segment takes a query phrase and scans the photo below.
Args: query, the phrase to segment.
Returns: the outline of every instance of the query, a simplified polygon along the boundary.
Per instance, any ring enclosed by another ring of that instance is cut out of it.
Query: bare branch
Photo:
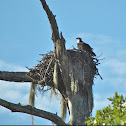
[[[47,15],[51,26],[52,34],[52,38],[53,42],[56,42],[59,38],[59,32],[56,20],[55,21],[55,17],[52,12],[49,8],[45,1],[46,0],[40,0],[42,4],[43,8],[45,11]]]
[[[14,72],[4,71],[0,71],[0,80],[2,80],[12,82],[33,82],[40,85],[45,86],[48,86],[53,87],[53,83],[46,83],[46,85],[45,84],[45,80],[40,80],[42,81],[35,80],[28,75],[28,72]]]
[[[2,99],[0,99],[0,105],[11,110],[13,112],[20,112],[29,114],[40,117],[47,119],[53,122],[58,125],[66,125],[66,123],[58,116],[56,115],[58,114],[54,114],[43,110],[38,109],[34,107],[34,109],[32,106],[28,105],[22,105],[19,103],[20,104],[16,104],[9,102],[8,102]]]
[[[52,12],[49,8],[48,5],[47,5],[45,0],[40,0],[42,4],[43,8],[45,11],[48,17],[49,22],[50,22],[52,34],[52,38],[54,45],[56,57],[59,57],[57,58],[61,57],[62,60],[62,56],[60,55],[64,55],[65,51],[66,51],[65,44],[65,40],[62,35],[62,32],[59,36],[59,32],[57,23],[55,18],[55,14],[54,16]]]
[[[0,71],[0,80],[10,81],[19,82],[32,82],[32,79],[28,76],[27,75],[28,72],[12,72],[4,71]]]

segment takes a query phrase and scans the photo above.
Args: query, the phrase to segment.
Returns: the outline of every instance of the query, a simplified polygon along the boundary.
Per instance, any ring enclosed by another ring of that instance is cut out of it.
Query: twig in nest
[[[102,57],[100,56],[104,53],[102,53],[96,58]]]

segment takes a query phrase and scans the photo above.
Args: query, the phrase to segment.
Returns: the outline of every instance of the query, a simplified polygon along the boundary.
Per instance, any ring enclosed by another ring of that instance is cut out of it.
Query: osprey
[[[93,48],[91,48],[88,44],[84,43],[80,37],[76,38],[77,40],[77,48],[80,50],[88,52],[91,56],[95,56],[97,55],[93,52]]]

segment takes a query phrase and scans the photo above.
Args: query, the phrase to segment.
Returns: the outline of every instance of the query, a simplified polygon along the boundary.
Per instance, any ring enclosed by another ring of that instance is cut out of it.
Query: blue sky
[[[98,76],[96,80],[95,78],[93,89],[94,99],[94,107],[92,115],[95,115],[96,110],[101,109],[108,105],[111,102],[108,102],[107,98],[112,96],[116,90],[120,94],[126,95],[125,91],[126,87],[126,46],[126,13],[125,15],[126,10],[125,6],[126,2],[125,0],[103,0],[105,1],[97,0],[92,1],[90,0],[47,0],[48,5],[56,16],[56,18],[59,27],[59,31],[62,31],[64,36],[66,40],[66,47],[71,49],[72,45],[76,48],[76,37],[82,37],[83,41],[91,45],[94,49],[94,51],[98,56],[102,53],[101,59],[104,58],[99,66],[99,71],[104,80],[101,80]],[[41,57],[39,54],[47,53],[47,51],[53,50],[53,44],[51,40],[51,32],[49,23],[46,15],[39,0],[0,0],[0,70],[17,71],[27,71],[26,67],[32,67],[36,65]],[[28,96],[30,87],[30,83],[19,83],[0,81],[0,97],[11,102],[17,103],[28,104]],[[17,124],[15,125],[24,124],[31,124],[31,121],[29,115],[18,113],[13,113],[6,109],[0,106],[0,124]],[[56,111],[60,116],[60,103],[53,98],[51,104],[49,101],[49,92],[42,97],[37,92],[38,96],[36,99],[36,107],[45,110],[55,113]],[[51,122],[47,120],[36,117],[35,120],[35,124],[51,124]]]

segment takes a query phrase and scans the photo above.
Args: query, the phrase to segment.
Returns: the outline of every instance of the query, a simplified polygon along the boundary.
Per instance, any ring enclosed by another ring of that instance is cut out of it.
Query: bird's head
[[[75,38],[77,39],[77,43],[81,42],[82,40],[83,39],[79,37]]]

